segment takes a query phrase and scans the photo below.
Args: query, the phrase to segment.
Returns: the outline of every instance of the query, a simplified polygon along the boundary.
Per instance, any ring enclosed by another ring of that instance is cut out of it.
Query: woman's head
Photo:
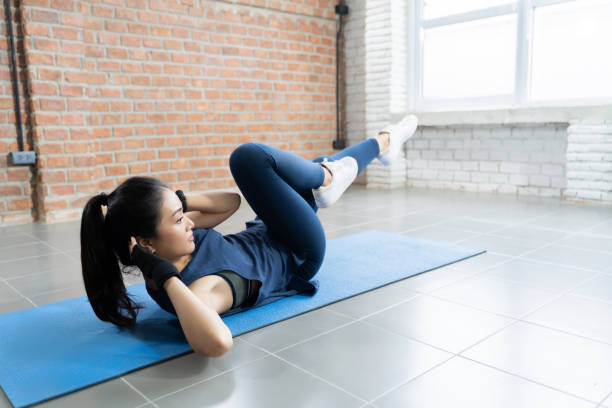
[[[118,186],[110,195],[102,194],[92,197],[86,204],[82,215],[80,236],[82,273],[88,298],[95,313],[101,320],[108,321],[119,326],[133,326],[136,321],[137,310],[143,307],[134,303],[127,294],[122,275],[123,267],[132,265],[129,249],[132,235],[141,246],[172,261],[193,252],[194,244],[189,238],[193,224],[188,218],[183,216],[180,201],[174,192],[163,182],[151,177],[131,177]],[[106,213],[103,212],[102,205],[106,205]],[[174,213],[177,208],[181,208],[180,212]],[[124,309],[128,315],[123,314]]]
[[[193,235],[192,230],[194,223],[186,216],[182,213],[182,204],[176,193],[168,189],[164,189],[162,193],[162,204],[160,212],[160,217],[156,225],[155,235],[147,237],[143,236],[135,236],[139,245],[148,250],[171,261],[175,261],[188,254],[192,253],[195,248],[194,242],[190,239]]]

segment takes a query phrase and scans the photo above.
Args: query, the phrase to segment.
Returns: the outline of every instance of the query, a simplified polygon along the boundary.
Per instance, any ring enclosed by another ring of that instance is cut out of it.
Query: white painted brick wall
[[[574,201],[594,201],[612,205],[612,121],[577,121],[571,121],[568,129],[567,166],[567,188],[565,192],[565,198]]]
[[[415,136],[405,144],[408,185],[432,188],[445,188],[472,191],[507,193],[561,197],[565,187],[565,170],[567,141],[566,124],[547,124],[537,125],[526,124],[507,126],[503,125],[420,127]]]
[[[350,0],[346,3],[349,7],[349,13],[344,30],[346,65],[346,91],[347,145],[352,145],[376,135],[380,129],[392,122],[392,110],[406,111],[407,107],[403,101],[407,92],[405,81],[407,74],[406,47],[404,43],[391,41],[392,32],[402,31],[406,25],[405,12],[405,2],[390,2],[386,0]],[[402,159],[392,166],[386,167],[375,161],[360,176],[355,182],[365,184],[369,187],[391,188],[406,185],[406,166]],[[391,61],[401,61],[392,65]]]
[[[352,0],[347,2],[349,9],[349,14],[343,21],[345,66],[346,96],[346,125],[348,144],[350,145],[363,140],[366,138],[365,104],[366,96],[365,90],[366,78],[366,70],[365,63],[366,59],[365,38],[365,28],[366,0]]]
[[[346,129],[347,147],[366,139],[366,108],[365,104],[366,98],[365,86],[366,82],[366,65],[365,30],[366,0],[350,0],[346,3],[349,7],[349,15],[343,18],[343,28],[345,67],[345,111],[346,119],[345,123]],[[354,183],[366,184],[367,169],[358,178]]]

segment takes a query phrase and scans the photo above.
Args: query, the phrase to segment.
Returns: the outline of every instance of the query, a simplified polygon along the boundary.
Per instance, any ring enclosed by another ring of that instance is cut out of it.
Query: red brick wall
[[[38,221],[47,222],[79,218],[84,204],[91,196],[103,191],[109,192],[126,178],[135,175],[151,175],[187,192],[235,187],[228,166],[229,155],[241,142],[258,141],[291,151],[309,159],[321,154],[332,154],[332,142],[335,137],[335,49],[337,21],[331,0],[249,0],[213,1],[107,0],[103,2],[63,0],[23,0],[20,7],[24,21],[26,58],[31,90],[33,144],[38,156],[36,168],[7,167],[6,159],[1,162],[2,192],[0,219],[3,224],[28,221],[33,217],[32,205],[40,208]],[[9,126],[13,109],[8,71],[2,71],[2,93],[0,112],[4,118],[0,143],[1,151],[18,150],[13,126]],[[2,57],[6,59],[7,51],[2,47]],[[35,189],[33,204],[30,189]]]

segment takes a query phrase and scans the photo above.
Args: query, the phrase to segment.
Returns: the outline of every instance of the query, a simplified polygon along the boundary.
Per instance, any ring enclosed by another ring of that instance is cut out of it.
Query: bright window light
[[[531,96],[535,100],[608,97],[612,96],[612,7],[612,1],[594,1],[583,0],[536,8],[534,18],[532,65],[532,79]]]
[[[490,107],[496,108],[589,105],[612,105],[612,0],[415,0],[413,12],[415,25],[411,35],[411,61],[416,61],[413,67],[413,94],[409,95],[412,107],[417,110],[430,111]]]
[[[452,98],[475,97],[509,94],[514,93],[517,16],[513,15],[481,19],[464,23],[448,25],[424,30],[423,61],[423,98]]]
[[[493,7],[506,4],[515,3],[515,1],[509,0],[424,0],[423,17],[426,19],[431,19],[456,14],[467,12],[479,9]]]

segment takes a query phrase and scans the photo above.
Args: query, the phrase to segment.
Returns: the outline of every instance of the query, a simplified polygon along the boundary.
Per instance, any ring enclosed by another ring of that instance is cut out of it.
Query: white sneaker
[[[390,140],[389,146],[385,150],[379,154],[378,159],[383,165],[387,166],[393,163],[394,160],[398,157],[403,145],[415,132],[417,127],[418,121],[416,115],[409,114],[396,124],[392,124],[387,126],[379,132],[388,132]]]
[[[320,164],[328,169],[332,175],[332,179],[329,185],[312,190],[317,207],[322,208],[328,207],[335,203],[356,178],[358,171],[358,165],[355,158],[347,156],[339,160],[335,161],[328,161],[326,157]]]

